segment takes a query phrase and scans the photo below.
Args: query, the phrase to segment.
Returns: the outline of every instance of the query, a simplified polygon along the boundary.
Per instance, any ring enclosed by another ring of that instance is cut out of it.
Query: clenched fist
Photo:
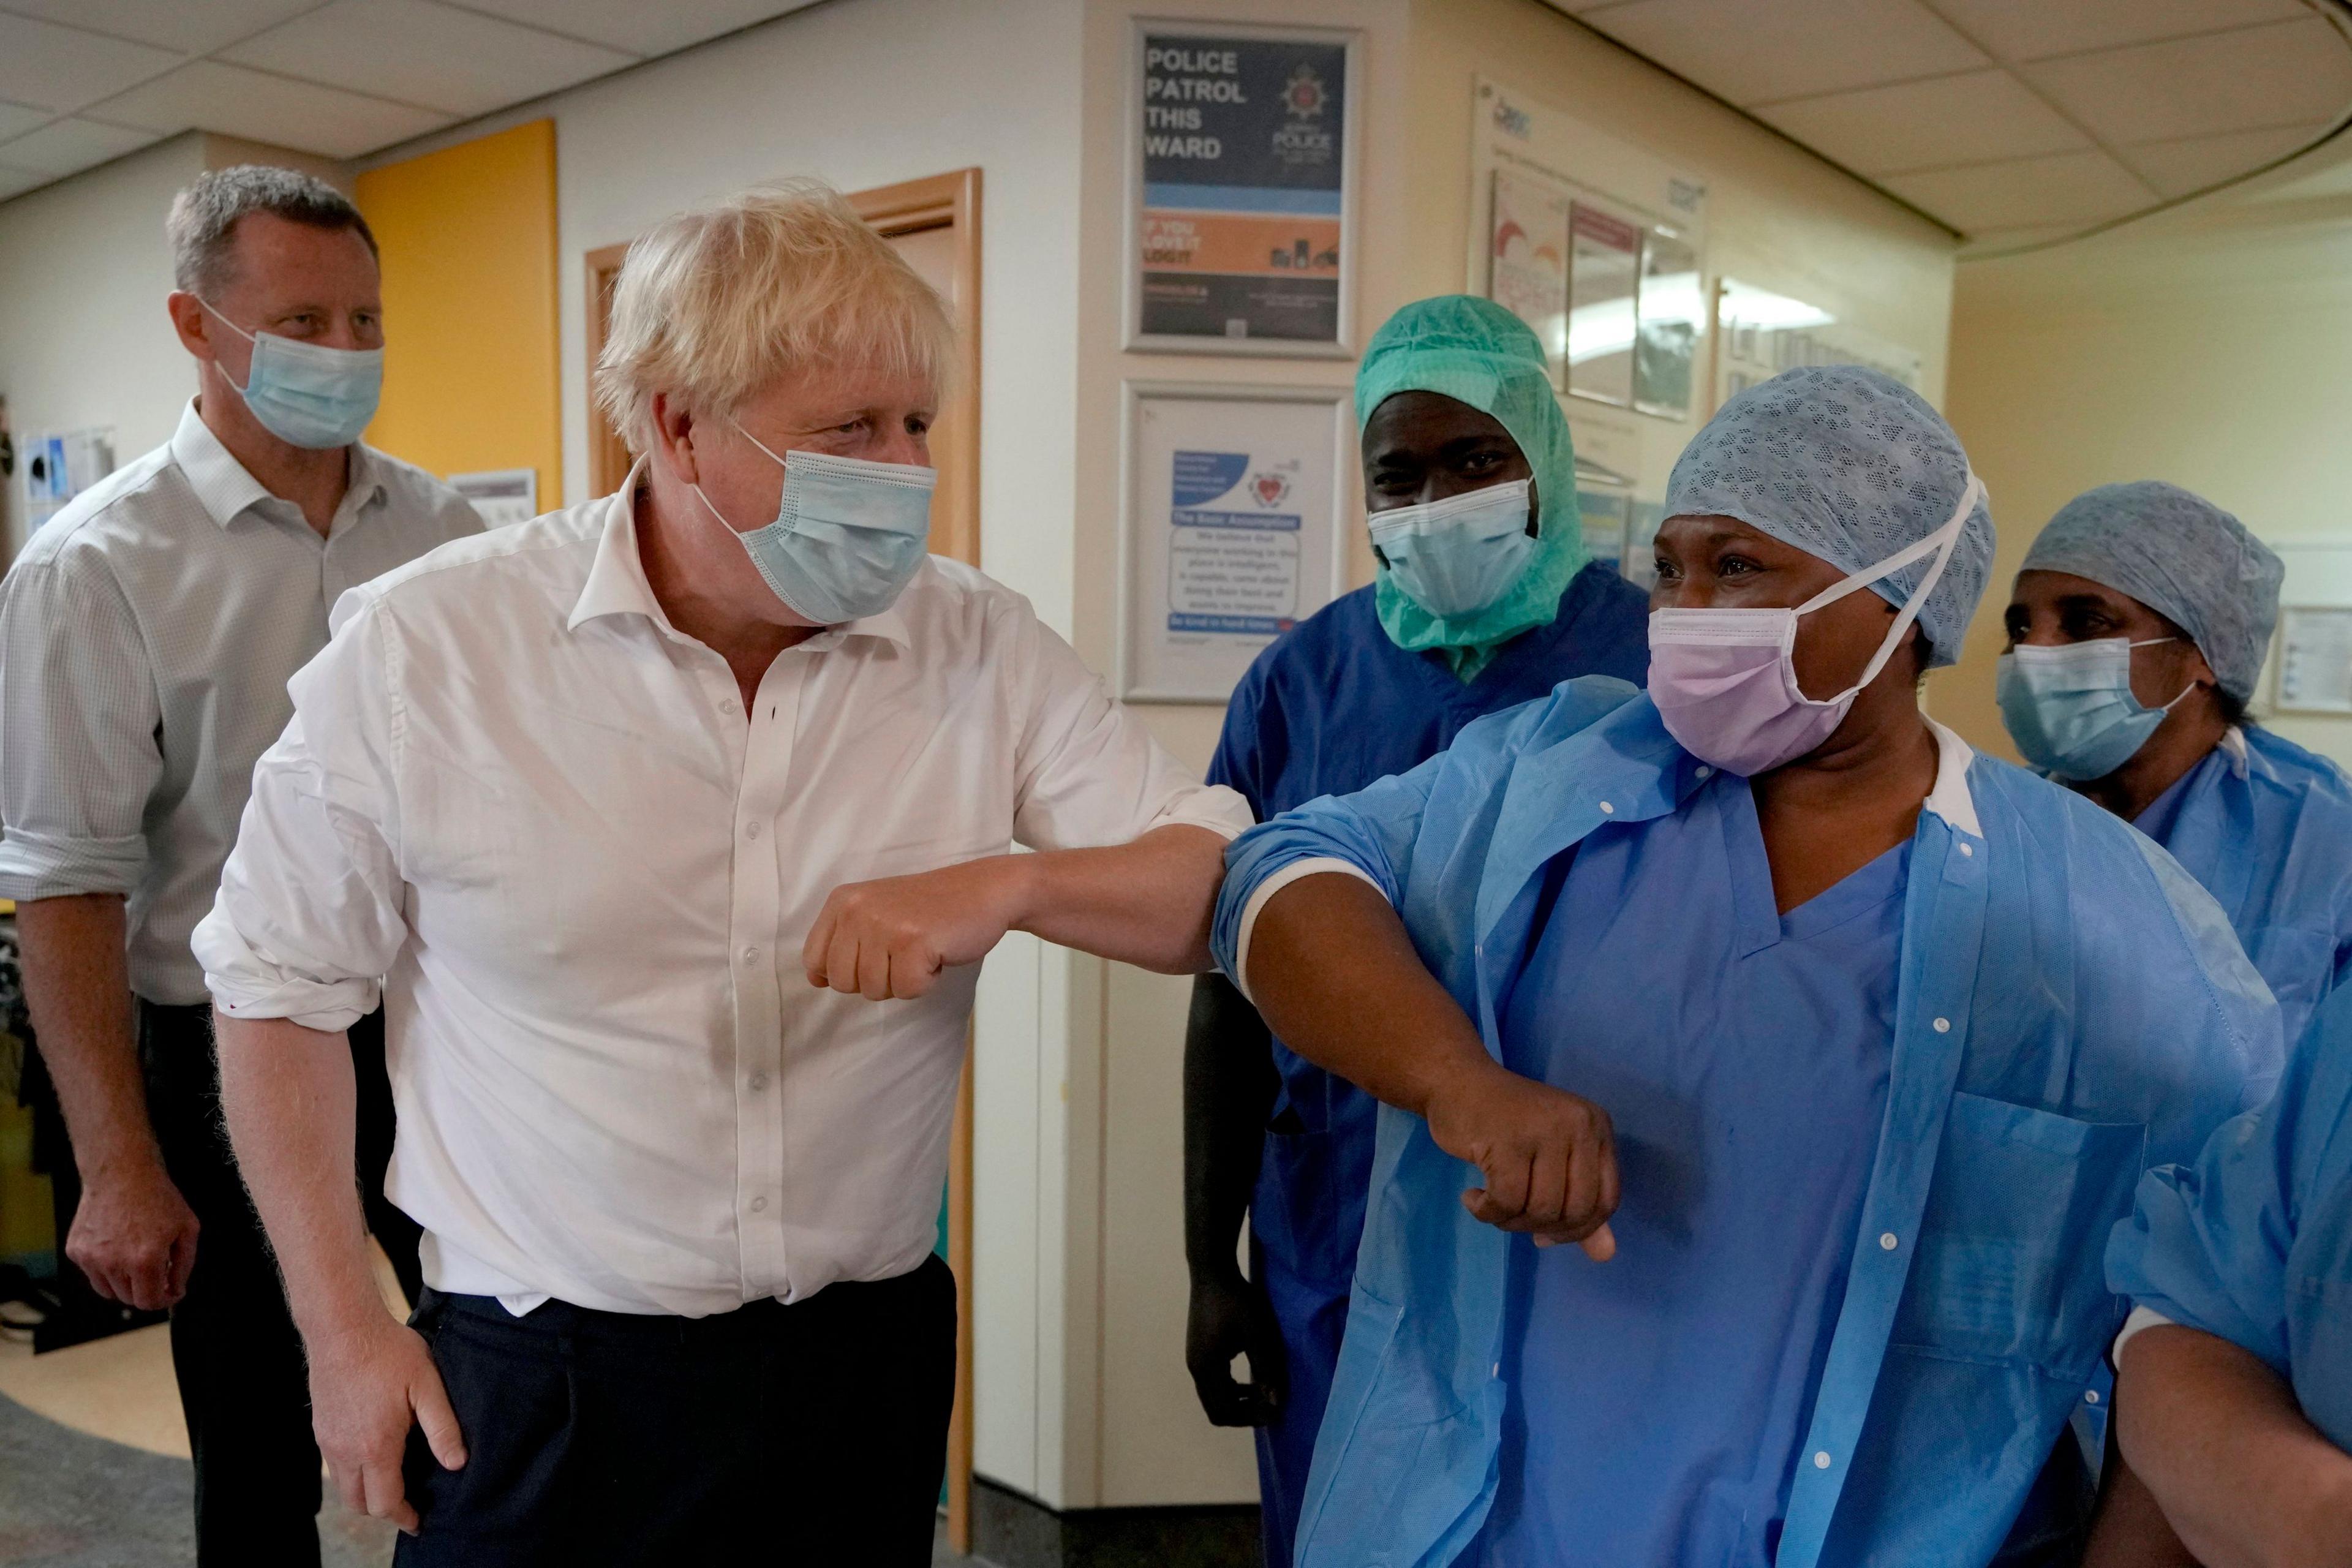
[[[1475,1218],[1507,1230],[1532,1232],[1538,1247],[1574,1241],[1598,1262],[1613,1257],[1616,1243],[1606,1223],[1619,1204],[1620,1188],[1611,1119],[1599,1106],[1558,1089],[1515,1074],[1484,1058],[1448,1079],[1425,1108],[1432,1137],[1444,1151],[1479,1167],[1486,1184],[1464,1192],[1461,1201]]]
[[[927,873],[845,885],[830,894],[803,947],[803,965],[810,984],[877,1001],[923,996],[945,967],[980,962],[1023,918],[1031,887],[1030,857],[1007,855],[983,858]]]

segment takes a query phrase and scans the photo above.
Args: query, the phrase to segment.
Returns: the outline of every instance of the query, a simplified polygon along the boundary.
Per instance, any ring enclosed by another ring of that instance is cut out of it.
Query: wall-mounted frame
[[[1118,693],[1129,701],[1223,704],[1258,653],[1290,626],[1331,602],[1345,576],[1344,467],[1354,459],[1350,395],[1346,388],[1129,382],[1123,391]]]
[[[1342,359],[1353,356],[1360,133],[1360,34],[1355,30],[1139,18],[1132,23],[1128,112],[1128,217],[1124,260],[1127,350]]]

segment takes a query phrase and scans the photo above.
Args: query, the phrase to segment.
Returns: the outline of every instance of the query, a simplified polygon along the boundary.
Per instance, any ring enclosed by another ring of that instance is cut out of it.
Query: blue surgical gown
[[[2193,1166],[2159,1168],[2142,1179],[2134,1216],[2117,1226],[2106,1252],[2110,1287],[2165,1317],[2231,1342],[2261,1359],[2291,1386],[2306,1417],[2336,1446],[2352,1453],[2352,987],[2335,992],[2298,1047],[2274,1100],[2220,1129]]]
[[[2336,764],[2261,727],[2240,729],[2137,816],[2134,825],[2167,848],[2219,901],[2245,949],[2280,1002],[2285,1039],[2299,1040],[2316,1009],[2352,970],[2352,784]]]
[[[2122,1304],[2105,1286],[2101,1247],[2147,1166],[2190,1158],[2222,1121],[2268,1096],[2281,1068],[2277,1009],[2212,899],[2147,837],[2070,791],[1986,757],[1938,730],[1939,770],[1908,848],[1885,1104],[1818,1384],[1809,1402],[1775,1562],[1782,1568],[1897,1563],[1973,1568],[2051,1538],[2035,1488],[2068,1438],[2069,1414],[2096,1392]],[[1500,1055],[1501,1014],[1532,963],[1538,907],[1556,862],[1606,828],[1672,816],[1702,793],[1712,773],[1672,741],[1650,700],[1622,683],[1588,679],[1468,727],[1443,754],[1349,797],[1312,801],[1234,841],[1213,928],[1217,963],[1235,974],[1252,900],[1271,877],[1307,861],[1334,862],[1370,880],[1395,908],[1421,958]],[[1495,1504],[1510,1390],[1503,1366],[1514,1237],[1472,1219],[1458,1200],[1476,1173],[1437,1147],[1419,1118],[1381,1107],[1357,1281],[1300,1526],[1297,1568],[1443,1568],[1462,1559]],[[1669,1423],[1707,1427],[1716,1400],[1694,1379],[1691,1404],[1589,1410],[1596,1445],[1619,1445]],[[1619,1354],[1619,1342],[1588,1337],[1595,1358]]]
[[[1705,1563],[1713,1568],[1769,1568],[1835,1325],[1887,1096],[1908,843],[1898,846],[1785,915],[1778,912],[1756,810],[1746,781],[1717,773],[1674,815],[1599,830],[1576,849],[1501,1017],[1505,1065],[1604,1105],[1612,1119],[1624,1200],[1612,1221],[1620,1252],[1597,1266],[1577,1248],[1516,1244],[1502,1360],[1509,1394],[1485,1561],[1493,1568]],[[1707,1412],[1608,1429],[1595,1411]]]
[[[1646,597],[1605,563],[1592,563],[1570,581],[1554,620],[1507,643],[1473,681],[1461,682],[1434,654],[1401,650],[1380,626],[1371,587],[1346,595],[1266,648],[1235,689],[1208,779],[1242,792],[1261,821],[1324,795],[1347,795],[1442,751],[1473,720],[1548,695],[1560,680],[1595,673],[1641,682],[1647,673]],[[1286,1564],[1344,1325],[1373,1143],[1373,1100],[1276,1043],[1274,1052],[1281,1081],[1252,1204],[1254,1277],[1265,1287],[1284,1334],[1289,1397],[1277,1421],[1256,1435],[1268,1562]]]

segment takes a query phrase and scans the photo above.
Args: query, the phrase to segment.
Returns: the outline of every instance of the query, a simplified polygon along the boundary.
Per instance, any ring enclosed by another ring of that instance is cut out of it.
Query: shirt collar
[[[171,452],[201,504],[215,524],[225,530],[249,507],[278,499],[248,471],[203,420],[192,398],[170,442]],[[338,508],[339,515],[382,499],[387,488],[383,465],[360,443],[348,447],[347,493]]]
[[[1924,809],[1943,818],[1951,827],[1981,840],[1984,835],[1967,775],[1975,755],[1973,750],[1953,731],[1930,718],[1927,721],[1938,746],[1938,765],[1936,782],[1924,804]]]
[[[611,615],[642,614],[666,630],[673,629],[646,577],[637,542],[635,501],[645,474],[646,459],[640,457],[619,489],[608,500],[603,530],[590,572],[566,625],[572,631],[590,620]],[[872,637],[903,647],[911,645],[911,635],[903,608],[902,599],[878,614],[824,629],[794,647],[812,653],[828,650],[851,637]]]

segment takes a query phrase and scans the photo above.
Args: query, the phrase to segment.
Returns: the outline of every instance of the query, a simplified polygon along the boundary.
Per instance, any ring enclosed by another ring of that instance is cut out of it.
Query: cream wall
[[[1673,80],[1534,0],[1266,0],[1223,5],[1195,2],[1181,8],[1186,17],[1358,26],[1365,33],[1359,342],[1408,300],[1464,288],[1471,191],[1472,75],[1482,71],[1680,163],[1710,184],[1708,269],[1808,297],[1925,355],[1930,396],[1940,395],[1951,282],[1951,237],[1758,126]],[[1181,1062],[1187,983],[1110,968],[1101,1014],[1098,1358],[1094,1374],[1092,1493],[1077,1434],[1087,1428],[1087,1369],[1072,1367],[1069,1495],[1107,1505],[1255,1499],[1248,1435],[1207,1427],[1181,1363],[1187,1284],[1181,1252]],[[1129,16],[1171,15],[1170,6],[1094,0],[1088,5],[1076,456],[1076,646],[1097,668],[1109,668],[1115,649],[1121,383],[1129,379],[1347,386],[1352,363],[1121,353],[1124,173],[1121,130]],[[1145,709],[1152,727],[1189,766],[1206,766],[1223,714],[1216,707]],[[1073,1289],[1083,1272],[1082,1217],[1073,1215]],[[1086,1057],[1084,1017],[1072,1019],[1072,1060]],[[1370,580],[1371,559],[1360,542],[1356,582]],[[1083,1305],[1073,1305],[1071,1332],[1083,1330]]]
[[[2291,187],[2237,198],[2037,256],[1962,264],[1955,304],[1949,412],[1992,496],[2000,541],[1997,571],[1959,667],[1935,679],[1935,707],[1974,743],[2012,757],[1993,701],[1994,662],[2003,640],[2000,620],[2017,566],[2043,521],[2069,498],[2098,483],[2152,478],[2173,481],[2217,501],[2266,540],[2351,540],[2352,391],[2344,346],[2352,341],[2352,196],[2296,197]],[[2272,716],[2280,732],[2352,764],[2352,720]]]

